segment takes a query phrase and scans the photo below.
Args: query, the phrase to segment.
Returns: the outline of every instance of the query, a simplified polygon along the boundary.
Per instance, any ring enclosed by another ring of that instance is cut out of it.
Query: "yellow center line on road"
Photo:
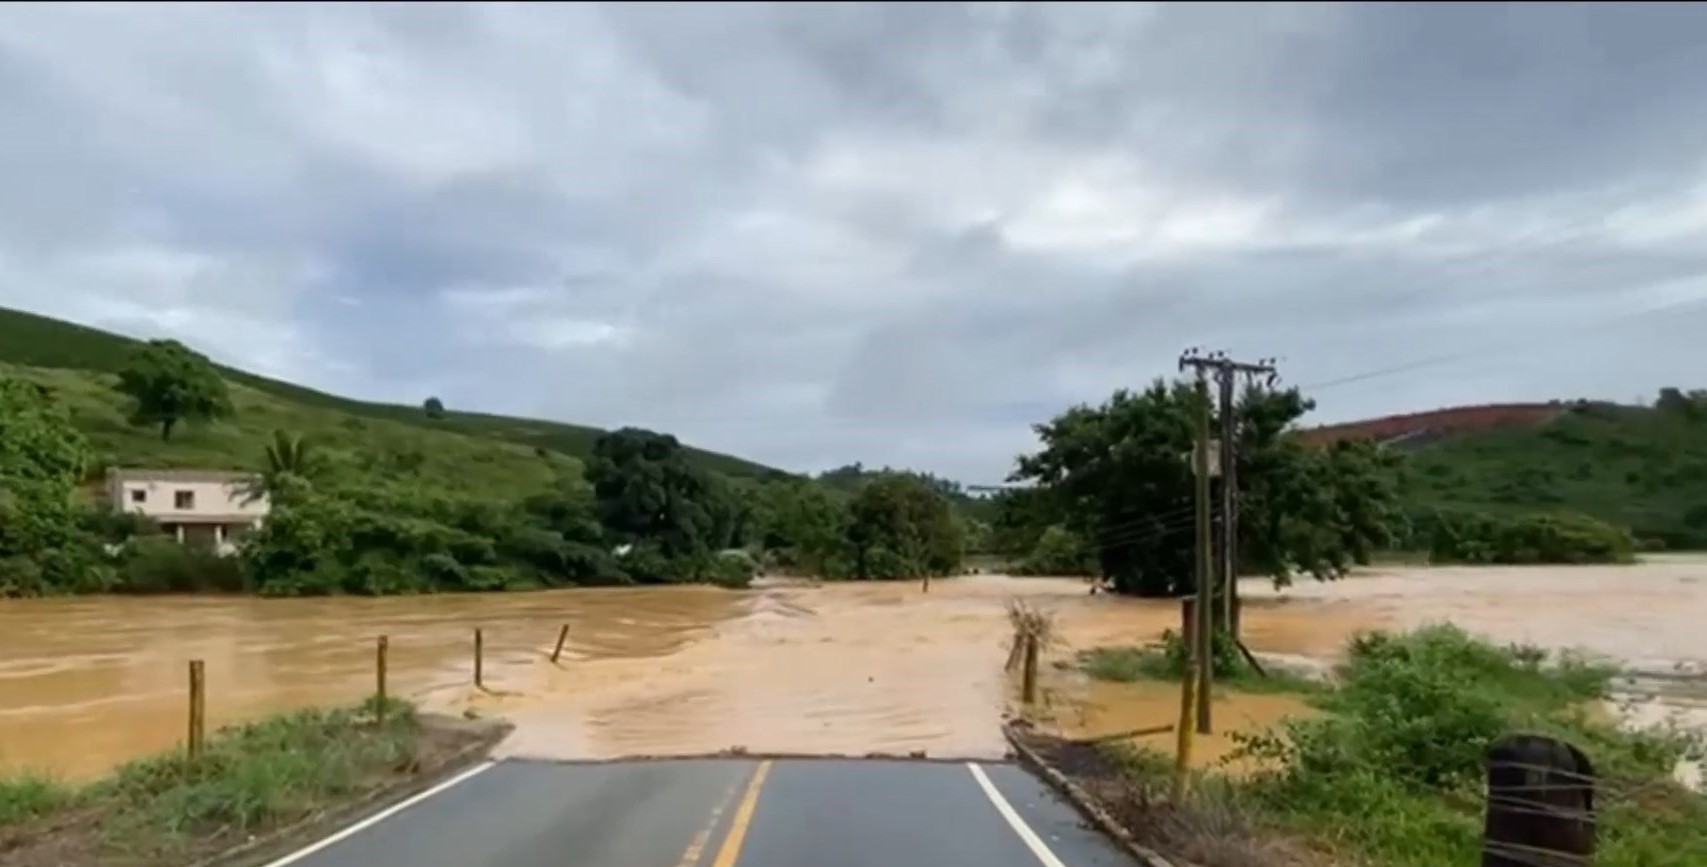
[[[749,783],[728,831],[713,863],[713,867],[735,867],[747,831],[755,811],[760,792],[772,764],[771,760],[763,760],[759,765]]]
[[[696,867],[707,843],[725,809],[736,792],[737,786],[731,785],[712,811],[706,824],[692,839],[679,860],[677,867]]]

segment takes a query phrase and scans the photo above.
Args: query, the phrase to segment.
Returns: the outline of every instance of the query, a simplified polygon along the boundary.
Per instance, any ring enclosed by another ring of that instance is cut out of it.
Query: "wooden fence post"
[[[554,649],[549,660],[554,664],[558,662],[561,653],[565,645],[569,631],[569,626],[566,622],[561,627]]]
[[[381,724],[385,723],[388,699],[387,693],[388,659],[388,636],[382,635],[377,638],[376,653],[376,707],[375,711],[376,721]]]
[[[482,628],[476,628],[474,634],[474,682],[477,687],[483,687],[483,632]]]
[[[930,575],[927,573],[922,576],[922,592],[928,594],[930,587]]]
[[[189,712],[187,750],[188,756],[192,761],[201,757],[205,745],[205,669],[203,660],[192,660],[189,664]]]
[[[1486,756],[1487,799],[1481,867],[1585,867],[1593,862],[1596,848],[1595,775],[1590,759],[1575,746],[1550,736],[1517,733],[1500,739],[1490,746]]]
[[[1028,705],[1033,704],[1036,699],[1038,663],[1038,644],[1036,636],[1028,634],[1024,640],[1024,653],[1022,683],[1022,695],[1024,703]]]

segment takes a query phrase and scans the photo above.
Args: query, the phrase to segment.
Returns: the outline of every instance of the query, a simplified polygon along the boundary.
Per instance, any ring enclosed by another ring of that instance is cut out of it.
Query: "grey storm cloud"
[[[1169,372],[1189,344],[1280,358],[1288,382],[1318,385],[1321,422],[1463,402],[1592,396],[1628,399],[1698,375],[1707,290],[1707,12],[1694,5],[711,4],[499,5],[16,5],[0,17],[0,303],[135,334],[177,336],[230,363],[357,397],[413,402],[431,393],[464,408],[671,430],[690,442],[801,470],[853,461],[916,466],[977,483],[999,480],[1048,413]]]

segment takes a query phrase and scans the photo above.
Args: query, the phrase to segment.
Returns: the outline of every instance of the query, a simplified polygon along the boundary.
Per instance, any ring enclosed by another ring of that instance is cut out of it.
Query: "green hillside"
[[[295,403],[242,384],[229,384],[236,417],[211,425],[180,426],[170,441],[162,441],[156,428],[133,426],[126,420],[126,400],[113,389],[118,377],[104,373],[0,364],[0,378],[19,379],[48,387],[71,414],[74,425],[88,438],[98,467],[186,467],[239,470],[261,470],[263,448],[278,428],[315,440],[328,460],[359,470],[417,478],[418,484],[448,492],[520,497],[546,488],[558,472],[579,473],[581,463],[573,457],[507,442],[343,413]]]
[[[1630,528],[1638,538],[1670,548],[1707,549],[1707,392],[1682,393],[1668,388],[1653,408],[1584,401],[1566,405],[1565,411],[1542,425],[1520,425],[1444,437],[1414,450],[1404,464],[1401,491],[1410,506],[1470,507],[1498,511],[1571,510]]]
[[[387,437],[409,440],[407,429],[438,435],[453,434],[495,440],[525,448],[504,450],[494,454],[524,453],[537,462],[533,449],[540,448],[581,459],[589,455],[600,428],[451,410],[438,419],[428,419],[420,407],[359,401],[221,366],[222,375],[233,384],[240,415],[235,423],[186,434],[184,443],[161,444],[145,430],[89,429],[97,446],[130,462],[212,461],[224,455],[226,464],[240,453],[226,451],[221,438],[246,437],[252,452],[256,430],[265,435],[280,424],[303,433],[342,430],[346,439],[363,433],[352,424],[366,419]],[[139,341],[104,331],[15,310],[0,308],[0,362],[12,366],[8,373],[20,373],[19,368],[46,368],[32,379],[48,378],[76,393],[79,419],[103,419],[110,409],[113,424],[126,428],[120,415],[121,399],[107,391],[106,410],[97,405],[99,374],[115,374],[124,364]],[[688,449],[700,466],[737,478],[767,478],[783,472],[726,454]],[[428,439],[420,442],[451,443],[453,439]],[[63,377],[67,371],[83,372],[81,376]],[[464,445],[477,448],[482,444],[470,440]]]

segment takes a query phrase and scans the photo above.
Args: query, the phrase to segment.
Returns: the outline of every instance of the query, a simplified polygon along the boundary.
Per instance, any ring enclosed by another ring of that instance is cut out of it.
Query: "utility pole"
[[[1196,577],[1195,638],[1192,656],[1197,677],[1196,702],[1196,726],[1199,733],[1212,734],[1211,691],[1213,680],[1213,605],[1215,576],[1210,507],[1210,399],[1204,370],[1199,368],[1197,374],[1197,431],[1194,459],[1196,494]]]
[[[1240,636],[1240,604],[1238,596],[1238,523],[1239,491],[1236,461],[1241,419],[1239,413],[1236,377],[1242,375],[1248,385],[1254,382],[1257,376],[1263,376],[1265,387],[1272,387],[1277,378],[1273,359],[1263,359],[1254,364],[1234,361],[1223,357],[1216,371],[1220,392],[1221,420],[1221,491],[1222,561],[1224,588],[1223,624],[1227,634],[1237,641]]]
[[[1220,410],[1220,447],[1219,451],[1221,484],[1220,496],[1221,560],[1221,628],[1232,638],[1237,639],[1237,586],[1238,554],[1236,514],[1237,505],[1236,454],[1238,431],[1234,375],[1224,367],[1216,371]]]
[[[1236,387],[1240,374],[1248,381],[1258,375],[1266,375],[1271,385],[1275,376],[1271,359],[1253,363],[1235,361],[1218,351],[1204,356],[1194,348],[1181,355],[1180,370],[1191,368],[1197,373],[1197,444],[1195,455],[1197,518],[1197,590],[1196,633],[1192,655],[1197,678],[1197,731],[1211,733],[1210,691],[1213,681],[1213,656],[1215,633],[1220,630],[1236,643],[1239,635],[1239,605],[1237,596],[1238,542],[1237,446],[1240,432]],[[1220,417],[1217,467],[1209,467],[1211,409],[1207,381],[1212,374],[1217,384]],[[1222,476],[1217,520],[1210,517],[1211,475]],[[1213,526],[1220,525],[1219,554],[1214,551]]]

